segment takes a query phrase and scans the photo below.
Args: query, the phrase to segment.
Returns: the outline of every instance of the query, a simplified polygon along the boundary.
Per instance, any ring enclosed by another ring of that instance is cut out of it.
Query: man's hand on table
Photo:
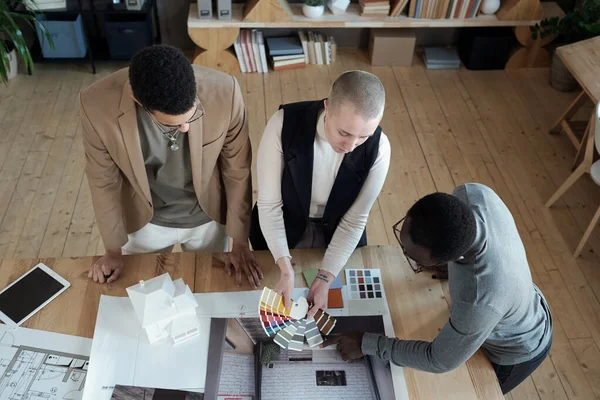
[[[94,282],[105,283],[111,283],[117,280],[123,269],[123,258],[121,249],[116,250],[106,250],[105,255],[96,261],[91,265],[88,277],[94,280]]]
[[[241,285],[242,276],[242,272],[246,275],[251,287],[254,289],[258,289],[262,278],[264,277],[262,271],[256,262],[253,254],[250,250],[247,242],[234,240],[232,251],[226,254],[225,259],[225,271],[229,277],[235,270],[236,283],[238,287]]]
[[[361,349],[362,339],[365,333],[361,332],[349,332],[333,336],[327,339],[321,346],[323,348],[333,345],[337,345],[336,348],[340,353],[344,361],[355,360],[363,357],[364,355]]]
[[[326,310],[328,303],[328,295],[331,283],[335,280],[335,276],[328,271],[320,269],[317,274],[317,275],[310,288],[307,298],[308,303],[312,305],[307,315],[307,318],[313,318],[316,313],[319,309]]]

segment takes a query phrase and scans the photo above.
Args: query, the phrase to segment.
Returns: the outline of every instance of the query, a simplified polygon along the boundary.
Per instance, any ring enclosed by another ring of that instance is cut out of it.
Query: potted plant
[[[305,16],[309,18],[317,18],[323,15],[325,7],[326,0],[305,0],[304,4],[302,9]]]
[[[16,75],[16,70],[17,66],[16,59],[17,55],[21,57],[24,63],[25,68],[34,71],[34,64],[28,47],[20,26],[26,25],[37,28],[53,47],[52,38],[41,24],[37,23],[35,11],[23,0],[0,0],[0,82],[6,84],[8,80]]]
[[[597,0],[585,0],[582,5],[569,12],[564,17],[558,17],[546,18],[539,23],[531,27],[532,37],[533,40],[542,39],[552,35],[556,35],[560,37],[559,44],[564,45],[569,44],[594,37],[600,34],[600,2]],[[569,91],[575,89],[577,83],[554,51],[550,74],[550,85],[554,88],[561,91]]]

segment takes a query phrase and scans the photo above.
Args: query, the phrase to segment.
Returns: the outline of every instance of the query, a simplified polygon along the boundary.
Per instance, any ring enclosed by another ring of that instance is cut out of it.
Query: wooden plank
[[[82,135],[78,134],[75,139],[71,149],[63,177],[62,177],[54,204],[39,252],[40,256],[60,256],[63,251],[73,212],[83,177],[84,171],[84,159],[82,139]]]
[[[541,400],[534,383],[532,378],[530,376],[512,391],[508,394],[511,400]]]
[[[319,73],[319,69],[324,69],[324,66],[316,66],[312,67],[310,66],[307,68],[302,68],[294,70],[298,84],[299,101],[312,101],[317,99],[317,97],[313,81],[313,76]]]
[[[46,152],[30,152],[27,157],[17,184],[15,188],[7,210],[0,226],[0,258],[13,258],[14,253],[23,230],[27,216],[30,212],[31,205],[42,175],[47,156]]]
[[[544,400],[567,400],[568,397],[563,387],[560,379],[550,357],[547,357],[537,370],[532,374],[532,378],[538,391],[540,398]]]
[[[591,386],[596,398],[600,398],[600,365],[597,360],[600,360],[600,352],[596,342],[592,339],[572,339],[570,342],[579,363],[588,381]]]
[[[282,95],[280,79],[281,75],[280,73],[267,73],[263,79],[264,85],[265,107],[265,119],[268,120],[278,109],[281,104],[283,104],[282,99]]]
[[[299,85],[296,74],[294,70],[285,70],[280,72],[279,70],[282,95],[282,104],[286,104],[299,101]]]
[[[564,327],[562,320],[555,320],[553,326],[553,344],[551,349],[550,356],[569,399],[593,399],[595,395],[582,369],[570,343],[565,334]]]
[[[14,256],[18,258],[32,258],[37,256],[40,248],[61,179],[63,175],[73,141],[70,130],[75,129],[78,119],[78,96],[80,89],[88,85],[94,78],[84,77],[80,74],[75,74],[72,79],[66,79],[62,84],[59,96],[49,123],[37,145],[44,149],[49,143],[48,155],[40,184],[36,193],[20,239],[15,251]]]
[[[94,220],[94,222],[90,236],[90,240],[87,247],[86,256],[92,256],[103,255],[104,253],[103,249],[99,253],[98,249],[99,245],[102,245],[102,241],[97,223]]]
[[[88,247],[92,233],[95,218],[91,195],[86,177],[84,176],[81,183],[72,218],[68,231],[63,251],[61,257],[81,257],[87,255]]]
[[[3,120],[0,120],[0,167],[4,165],[5,160],[10,153],[10,149],[13,141],[26,114],[30,108],[30,104],[34,97],[35,89],[43,77],[37,76],[25,76],[17,78],[21,88],[12,96],[2,103],[2,107],[6,112]]]
[[[420,148],[411,120],[405,107],[403,98],[393,72],[390,68],[373,68],[369,70],[380,78],[386,90],[386,106],[381,124],[382,129],[388,137],[392,149],[390,169],[378,201],[382,213],[383,221],[387,221],[388,228],[386,232],[389,244],[397,242],[389,226],[404,217],[409,208],[422,196],[435,190],[432,178]]]

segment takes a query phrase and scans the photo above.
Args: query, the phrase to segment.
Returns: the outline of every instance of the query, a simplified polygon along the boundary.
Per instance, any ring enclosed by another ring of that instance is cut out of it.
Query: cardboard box
[[[376,66],[411,66],[415,47],[416,38],[415,31],[408,29],[371,29],[369,45],[369,50],[371,65]]]

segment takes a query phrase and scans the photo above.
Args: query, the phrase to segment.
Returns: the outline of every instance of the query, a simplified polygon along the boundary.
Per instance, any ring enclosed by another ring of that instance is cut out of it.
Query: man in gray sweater
[[[455,189],[453,195],[434,193],[419,200],[409,211],[404,219],[394,226],[394,231],[412,269],[416,272],[433,269],[447,264],[450,295],[452,301],[449,320],[432,342],[396,339],[369,333],[353,333],[332,337],[324,345],[336,344],[344,359],[353,359],[368,355],[373,355],[401,366],[437,373],[447,372],[458,367],[467,360],[482,346],[492,363],[504,394],[509,392],[529,376],[542,362],[549,352],[552,340],[552,318],[546,301],[539,289],[533,284],[524,248],[511,213],[495,192],[482,184],[466,184]]]

